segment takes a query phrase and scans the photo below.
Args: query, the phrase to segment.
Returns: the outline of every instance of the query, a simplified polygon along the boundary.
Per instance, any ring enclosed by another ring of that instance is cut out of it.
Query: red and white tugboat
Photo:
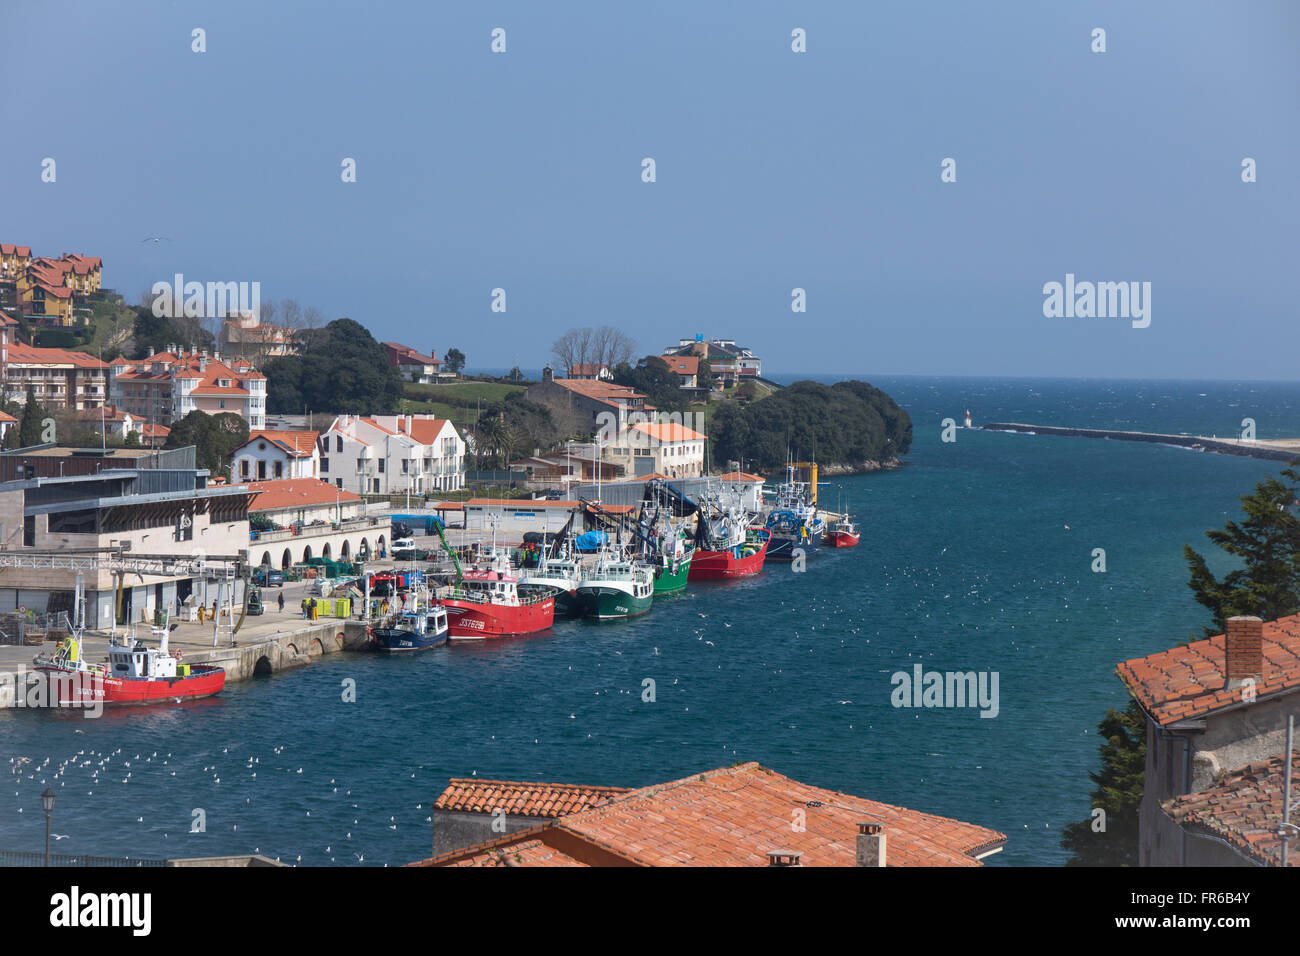
[[[457,587],[438,592],[438,598],[447,615],[450,640],[479,639],[527,634],[551,628],[554,619],[555,601],[554,594],[544,589],[525,588],[521,594],[518,578],[501,570],[472,570],[464,573]]]
[[[159,645],[151,648],[131,636],[125,644],[109,643],[107,663],[89,665],[82,654],[81,641],[77,636],[59,644],[54,654],[42,654],[34,658],[34,668],[47,676],[61,706],[83,706],[99,702],[105,704],[135,704],[175,702],[218,694],[224,687],[226,672],[220,665],[206,664],[187,665],[181,662],[181,652],[170,653],[168,649],[169,619],[167,624],[151,629]]]

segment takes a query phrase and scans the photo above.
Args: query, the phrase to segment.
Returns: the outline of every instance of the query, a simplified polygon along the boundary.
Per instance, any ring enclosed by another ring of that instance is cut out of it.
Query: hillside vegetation
[[[767,472],[781,467],[788,459],[815,460],[825,466],[837,466],[858,471],[892,463],[911,448],[912,424],[909,414],[887,394],[863,381],[847,381],[829,385],[801,380],[745,407],[732,402],[721,406],[712,414],[709,429],[714,463],[744,459],[747,468]]]

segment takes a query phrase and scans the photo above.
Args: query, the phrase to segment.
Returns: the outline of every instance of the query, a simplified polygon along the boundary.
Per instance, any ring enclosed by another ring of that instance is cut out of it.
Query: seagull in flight
[[[149,242],[151,241],[156,244],[162,241],[172,241],[169,237],[151,236],[152,237],[147,237],[141,240],[143,242]]]

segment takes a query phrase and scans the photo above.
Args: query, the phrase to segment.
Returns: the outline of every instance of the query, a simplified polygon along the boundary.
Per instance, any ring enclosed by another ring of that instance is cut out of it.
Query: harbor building
[[[368,515],[365,502],[359,495],[314,478],[292,479],[250,482],[238,485],[249,493],[250,536],[246,546],[250,565],[286,569],[315,557],[344,561],[355,560],[359,553],[376,554],[391,544],[391,518],[386,515]]]
[[[1252,826],[1249,818],[1211,821],[1215,808],[1235,803],[1240,795],[1262,784],[1250,767],[1273,762],[1284,750],[1288,716],[1300,716],[1300,614],[1266,622],[1256,617],[1233,617],[1226,622],[1226,633],[1118,664],[1117,673],[1146,716],[1147,734],[1145,780],[1139,818],[1139,864],[1145,866],[1244,865],[1280,851],[1275,837]],[[1243,835],[1233,848],[1219,840],[1223,830],[1235,827]],[[1266,826],[1276,831],[1277,817]],[[1256,813],[1253,820],[1258,825],[1264,816]]]
[[[0,551],[11,557],[92,553],[171,558],[187,561],[203,556],[233,558],[248,550],[248,489],[208,484],[208,471],[191,468],[143,467],[105,467],[94,473],[55,477],[37,477],[0,482]],[[170,609],[174,614],[191,595],[206,602],[215,579],[187,571],[175,573],[115,573],[105,569],[77,570],[33,565],[0,568],[0,611],[71,612],[79,574],[83,581],[87,627],[107,629],[115,622],[151,620],[156,609]]]
[[[976,867],[1006,844],[1006,835],[992,829],[805,784],[752,762],[637,789],[455,778],[434,803],[434,856],[413,866],[941,866]]]
[[[683,425],[667,422],[634,421],[603,445],[603,458],[616,465],[622,476],[635,476],[656,473],[672,479],[698,477],[703,474],[706,436]]]

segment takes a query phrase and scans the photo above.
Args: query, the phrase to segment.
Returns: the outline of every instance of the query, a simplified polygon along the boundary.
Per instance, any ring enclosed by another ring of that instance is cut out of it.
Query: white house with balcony
[[[450,421],[431,415],[393,415],[368,417],[340,415],[320,439],[320,477],[338,487],[362,494],[405,494],[420,495],[458,490],[465,486],[466,443]]]

